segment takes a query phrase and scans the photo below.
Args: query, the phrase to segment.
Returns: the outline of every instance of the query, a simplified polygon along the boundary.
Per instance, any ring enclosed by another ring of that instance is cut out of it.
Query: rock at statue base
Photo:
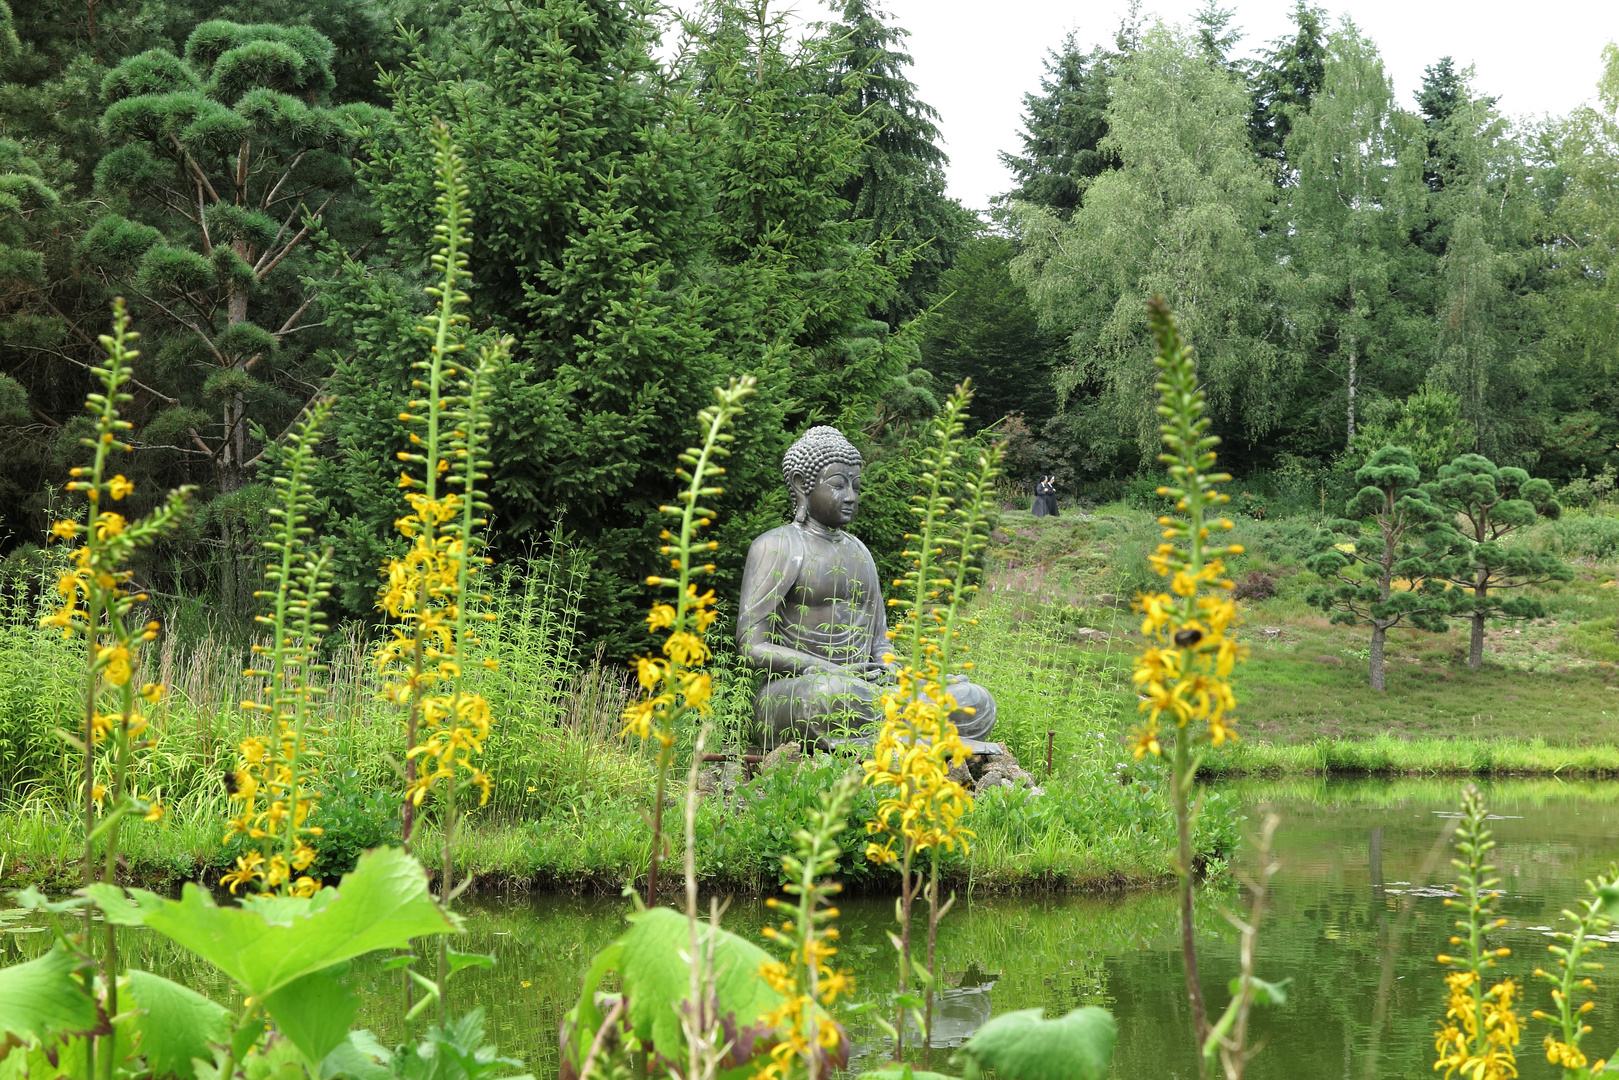
[[[766,755],[760,765],[761,773],[768,772],[784,765],[795,767],[805,759],[802,749],[797,742],[784,742]]]

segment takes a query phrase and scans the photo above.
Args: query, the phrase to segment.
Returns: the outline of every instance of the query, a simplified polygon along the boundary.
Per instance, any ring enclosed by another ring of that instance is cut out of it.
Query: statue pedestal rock
[[[858,508],[862,458],[837,429],[816,426],[795,443],[784,457],[783,474],[794,504],[794,521],[760,535],[751,546],[744,571],[737,623],[737,644],[745,663],[768,675],[755,700],[755,715],[767,748],[788,741],[811,743],[822,749],[872,734],[878,720],[877,697],[896,684],[897,665],[883,662],[888,649],[886,611],[875,563],[864,543],[844,530]],[[973,753],[997,754],[1001,747],[986,742],[995,722],[995,701],[986,689],[953,675],[948,688],[959,707],[950,718]]]

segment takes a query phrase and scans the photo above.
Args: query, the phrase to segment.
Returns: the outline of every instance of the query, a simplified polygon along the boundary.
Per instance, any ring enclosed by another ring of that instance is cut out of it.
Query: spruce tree
[[[1278,183],[1289,181],[1287,142],[1296,117],[1309,107],[1315,95],[1326,82],[1328,57],[1326,11],[1303,0],[1296,0],[1291,16],[1296,30],[1292,37],[1279,39],[1257,58],[1250,70],[1248,83],[1251,100],[1250,134],[1255,153],[1282,166],[1277,173]]]
[[[1479,668],[1482,663],[1486,620],[1544,618],[1544,602],[1516,591],[1531,586],[1572,579],[1574,569],[1553,554],[1511,542],[1513,535],[1534,524],[1538,517],[1556,518],[1562,512],[1548,480],[1531,478],[1523,468],[1499,467],[1481,454],[1463,454],[1439,470],[1438,478],[1423,487],[1430,500],[1458,520],[1455,543],[1459,564],[1450,575],[1452,581],[1470,594],[1457,613],[1468,619],[1470,627],[1468,667]]]
[[[1329,614],[1332,623],[1370,626],[1369,684],[1377,692],[1386,689],[1385,652],[1387,631],[1403,624],[1431,632],[1443,632],[1455,603],[1443,580],[1450,566],[1448,539],[1443,510],[1432,502],[1420,484],[1420,475],[1411,452],[1402,446],[1384,446],[1354,475],[1362,487],[1347,507],[1347,517],[1325,521],[1307,566],[1324,580],[1307,594],[1307,602]]]
[[[416,49],[412,63],[388,82],[395,120],[366,177],[389,241],[376,260],[333,260],[339,331],[358,340],[336,368],[338,454],[321,484],[330,506],[326,528],[355,553],[388,549],[390,472],[378,464],[378,448],[401,449],[391,428],[420,350],[412,312],[422,310],[433,189],[427,125],[442,117],[465,158],[474,232],[470,316],[474,327],[511,334],[518,344],[494,400],[492,495],[497,546],[517,552],[560,530],[589,555],[584,628],[617,657],[643,645],[643,579],[654,570],[670,446],[683,439],[684,423],[730,375],[751,371],[760,381],[748,428],[729,461],[720,534],[718,590],[735,580],[749,538],[781,519],[779,456],[794,431],[814,421],[860,426],[915,355],[914,343],[871,315],[893,301],[909,259],[902,245],[864,244],[840,188],[859,168],[865,141],[858,117],[827,90],[837,55],[825,35],[802,41],[764,4],[714,6],[671,68],[650,55],[658,26],[656,6],[588,0],[518,0],[470,9],[447,30],[454,50]],[[338,567],[342,600],[355,613],[371,609],[375,574],[359,557]]]
[[[1000,158],[1018,181],[1009,198],[1046,208],[1065,221],[1080,204],[1088,181],[1117,165],[1117,160],[1101,147],[1107,133],[1108,84],[1120,54],[1099,47],[1088,52],[1081,49],[1074,33],[1068,33],[1060,49],[1048,51],[1039,94],[1025,94],[1020,154],[1001,153]]]
[[[849,215],[864,222],[863,242],[892,241],[913,252],[901,289],[882,315],[894,327],[921,308],[975,223],[973,216],[945,194],[944,168],[949,162],[940,145],[939,112],[919,98],[908,71],[914,59],[902,48],[910,31],[896,25],[871,0],[842,0],[834,4],[839,19],[820,28],[830,38],[837,55],[826,92],[859,119],[867,141],[857,170],[843,184],[840,194],[850,204]]]

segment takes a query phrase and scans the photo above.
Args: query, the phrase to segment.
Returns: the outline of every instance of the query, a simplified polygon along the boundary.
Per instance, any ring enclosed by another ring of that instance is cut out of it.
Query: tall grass
[[[500,780],[483,818],[508,822],[540,820],[558,808],[573,810],[606,802],[642,803],[650,768],[618,740],[621,714],[631,692],[629,672],[594,657],[582,663],[576,653],[580,558],[564,548],[554,555],[507,566],[491,590],[497,616],[479,649],[500,663],[495,671],[477,668],[480,687],[501,720],[486,756]],[[5,814],[10,850],[28,850],[36,860],[59,838],[77,834],[70,815],[77,795],[75,774],[58,730],[68,727],[78,710],[73,644],[37,626],[43,591],[38,580],[18,578],[0,584],[0,814]],[[221,775],[241,740],[265,724],[240,704],[261,697],[262,688],[241,674],[251,657],[248,647],[211,633],[191,641],[165,638],[159,651],[160,678],[172,688],[152,717],[156,745],[133,766],[140,790],[161,793],[170,817],[163,829],[186,833],[162,840],[164,850],[195,850],[198,855],[219,849],[219,822],[228,817]],[[371,660],[371,642],[358,625],[332,636],[329,664],[331,725],[318,736],[321,780],[367,790],[398,791],[398,708],[377,699],[380,683]],[[140,858],[138,841],[128,856]]]

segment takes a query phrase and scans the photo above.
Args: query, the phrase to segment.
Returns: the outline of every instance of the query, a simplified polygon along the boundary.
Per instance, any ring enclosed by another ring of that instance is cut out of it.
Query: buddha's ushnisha
[[[807,431],[783,456],[783,476],[793,503],[793,521],[758,536],[751,546],[744,571],[737,625],[738,650],[746,663],[768,675],[756,698],[755,711],[767,747],[788,741],[812,742],[825,749],[838,737],[858,734],[878,719],[873,703],[885,689],[895,685],[896,665],[883,660],[890,647],[880,580],[867,546],[845,530],[858,508],[863,461],[857,449],[835,428],[820,425]],[[995,722],[995,701],[986,689],[954,677],[948,687],[959,708],[950,716],[964,739],[986,740]]]

